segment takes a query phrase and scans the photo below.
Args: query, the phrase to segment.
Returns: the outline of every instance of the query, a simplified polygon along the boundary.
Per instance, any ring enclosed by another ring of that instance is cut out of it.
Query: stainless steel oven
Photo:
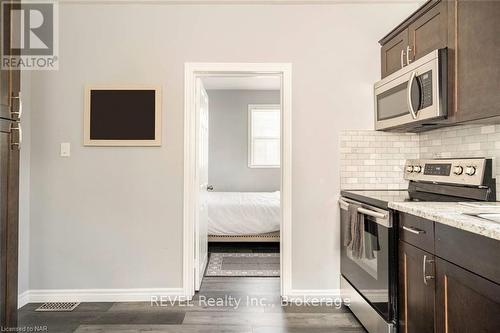
[[[374,85],[375,107],[375,129],[379,130],[416,127],[433,124],[447,116],[447,49],[438,49],[417,60],[411,64],[388,76]]]
[[[370,243],[369,248],[365,245],[364,251],[370,251],[370,255],[364,255],[359,258],[353,255],[351,250],[342,243],[341,254],[341,292],[346,304],[370,333],[387,332],[395,332],[397,320],[397,237],[396,232],[393,227],[393,219],[390,211],[371,206],[342,196],[339,201],[341,216],[341,235],[344,235],[346,225],[349,224],[348,207],[353,204],[358,206],[357,211],[364,219],[364,244]]]

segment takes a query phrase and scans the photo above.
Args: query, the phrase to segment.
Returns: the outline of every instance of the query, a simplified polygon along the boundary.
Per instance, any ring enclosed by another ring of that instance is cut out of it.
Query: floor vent
[[[74,310],[80,303],[81,302],[47,302],[49,303],[45,303],[36,309],[36,311],[45,312],[70,312]]]

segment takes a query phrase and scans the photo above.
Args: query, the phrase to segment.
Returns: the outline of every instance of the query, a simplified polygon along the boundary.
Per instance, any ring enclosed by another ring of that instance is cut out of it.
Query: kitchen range
[[[492,160],[481,158],[462,159],[408,160],[405,165],[404,178],[410,182],[407,190],[343,190],[339,202],[341,217],[341,288],[343,297],[350,300],[350,309],[369,332],[397,332],[427,332],[433,332],[435,327],[438,332],[457,332],[450,329],[452,316],[470,318],[480,311],[485,320],[482,324],[485,332],[491,332],[500,327],[500,322],[497,317],[499,308],[500,288],[500,269],[496,267],[500,256],[500,242],[492,238],[500,236],[500,226],[486,219],[497,219],[500,206],[496,202],[495,180],[492,175]],[[476,310],[461,314],[462,307],[453,305],[453,314],[449,313],[448,297],[467,297],[470,292],[472,301],[484,296]],[[458,276],[466,281],[452,289],[448,281],[450,274],[442,273],[449,266],[466,272]],[[486,252],[491,254],[479,267],[467,256]],[[458,290],[463,285],[469,286],[473,278],[489,288],[477,291],[476,283],[469,289]],[[442,290],[438,274],[445,274],[446,290]],[[463,255],[462,245],[471,245],[468,255]],[[483,236],[488,228],[492,228],[494,235]],[[483,302],[489,298],[493,298],[493,302]],[[473,327],[480,327],[476,322]]]

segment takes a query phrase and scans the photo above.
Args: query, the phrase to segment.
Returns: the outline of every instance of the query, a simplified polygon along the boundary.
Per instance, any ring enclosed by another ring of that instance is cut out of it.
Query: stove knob
[[[463,172],[463,167],[461,166],[455,166],[454,169],[453,173],[456,175],[461,175]]]
[[[476,168],[473,166],[467,166],[465,172],[465,174],[469,176],[473,176],[476,172]]]
[[[422,167],[418,165],[416,166],[414,166],[413,171],[417,173],[420,173],[422,169]]]
[[[412,173],[414,171],[414,167],[412,165],[408,165],[406,168],[406,170],[408,173]]]

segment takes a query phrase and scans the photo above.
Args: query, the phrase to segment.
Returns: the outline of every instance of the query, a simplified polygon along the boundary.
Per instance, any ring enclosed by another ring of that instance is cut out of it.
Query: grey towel
[[[352,221],[357,218],[358,213],[357,208],[358,210],[359,205],[351,204],[349,204],[347,210],[347,219],[342,220],[343,224],[343,246],[348,247],[349,247],[352,241],[352,236],[351,232],[352,228]]]
[[[365,254],[364,247],[364,232],[365,226],[364,219],[364,215],[358,213],[358,209],[362,206],[350,203],[348,209],[348,217],[347,222],[345,228],[346,232],[344,234],[344,246],[347,246],[348,249],[352,251],[352,256],[357,259],[363,258]],[[350,235],[347,235],[348,231],[350,231]]]

